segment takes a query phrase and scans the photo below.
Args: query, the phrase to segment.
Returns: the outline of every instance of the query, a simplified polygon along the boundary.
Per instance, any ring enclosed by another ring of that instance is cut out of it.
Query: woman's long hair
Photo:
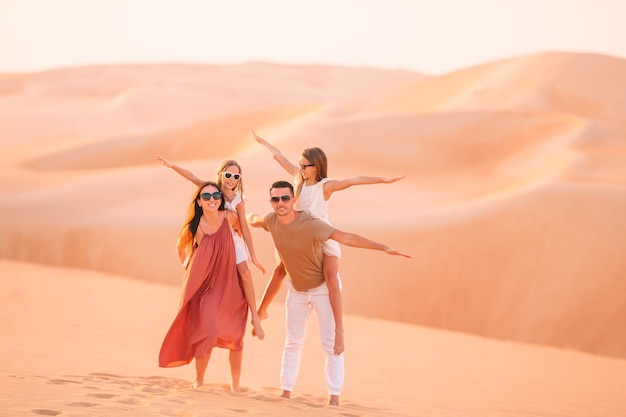
[[[212,181],[206,181],[199,186],[189,207],[187,218],[178,235],[178,240],[181,253],[183,253],[185,258],[191,255],[195,248],[194,238],[198,228],[200,220],[203,214],[202,208],[199,203],[199,202],[203,188],[210,185],[220,190],[218,184]],[[225,199],[223,197],[218,210],[224,210]]]
[[[310,147],[312,148],[307,148],[302,151],[301,155],[305,158],[312,164],[314,164],[317,170],[316,181],[319,181],[327,177],[328,165],[327,158],[324,152],[321,148],[317,147]],[[298,173],[294,182],[296,183],[296,196],[299,196],[304,182],[301,172]]]

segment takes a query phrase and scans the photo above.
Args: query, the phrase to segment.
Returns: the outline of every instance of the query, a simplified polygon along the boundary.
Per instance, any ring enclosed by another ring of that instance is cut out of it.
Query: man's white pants
[[[283,352],[281,378],[283,390],[293,391],[299,370],[302,350],[306,335],[310,313],[314,307],[318,317],[320,336],[322,347],[326,354],[325,372],[327,388],[330,395],[340,395],[344,379],[344,355],[334,355],[335,327],[335,322],[330,302],[328,289],[325,283],[311,290],[303,292],[296,291],[288,278],[287,282],[288,290],[286,301],[286,313],[287,335]]]

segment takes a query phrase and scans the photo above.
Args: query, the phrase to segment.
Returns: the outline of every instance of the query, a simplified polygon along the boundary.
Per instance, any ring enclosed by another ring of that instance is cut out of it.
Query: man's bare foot
[[[335,406],[339,406],[339,396],[337,395],[331,395],[329,399],[329,400],[328,404],[331,405]]]
[[[282,395],[281,393],[280,397],[289,399],[291,394],[291,392],[286,390],[283,390]]]
[[[203,385],[203,381],[195,380],[192,385],[192,389],[194,389],[195,390],[199,388]]]

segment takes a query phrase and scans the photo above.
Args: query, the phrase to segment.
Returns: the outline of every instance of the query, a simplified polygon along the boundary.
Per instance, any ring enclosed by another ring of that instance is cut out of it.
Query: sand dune
[[[623,59],[607,56],[551,52],[511,58],[457,71],[437,77],[416,81],[384,93],[373,102],[382,110],[393,112],[403,111],[418,112],[461,110],[481,110],[558,111],[596,119],[610,119],[625,120],[626,100],[618,87],[626,82],[626,64]]]
[[[438,76],[399,71],[315,66],[290,66],[256,63],[237,66],[169,65],[104,66],[60,69],[41,73],[0,75],[0,257],[4,258],[108,272],[152,282],[179,285],[180,270],[173,247],[193,187],[154,160],[157,152],[210,179],[221,159],[236,158],[243,166],[249,212],[268,212],[267,189],[272,180],[289,178],[250,137],[250,128],[271,140],[294,162],[303,147],[320,145],[329,155],[331,177],[408,174],[406,179],[395,184],[351,188],[332,197],[331,218],[335,225],[399,247],[415,255],[411,261],[347,248],[340,267],[345,286],[345,308],[348,313],[498,338],[580,350],[620,358],[626,357],[624,294],[626,290],[626,263],[621,255],[626,244],[626,167],[626,95],[626,62],[616,57],[555,52],[512,58]],[[273,266],[273,250],[268,234],[254,230],[257,250],[267,269]],[[259,293],[267,278],[254,271]]]
[[[279,400],[278,377],[284,320],[282,304],[273,305],[265,325],[267,337],[263,342],[246,335],[241,394],[229,393],[227,355],[221,349],[215,350],[207,371],[207,384],[197,391],[189,389],[194,370],[191,366],[165,369],[156,367],[159,346],[177,306],[178,288],[91,271],[0,260],[0,275],[13,278],[0,280],[0,333],[4,342],[0,346],[0,388],[0,415],[145,416],[225,416],[245,414],[264,416],[367,416],[384,417],[441,416],[512,416],[545,415],[599,417],[626,415],[626,361],[572,351],[501,341],[411,325],[347,315],[345,322],[348,336],[346,386],[341,407],[327,407],[324,391],[323,359],[314,324],[304,349],[303,365],[293,399]]]

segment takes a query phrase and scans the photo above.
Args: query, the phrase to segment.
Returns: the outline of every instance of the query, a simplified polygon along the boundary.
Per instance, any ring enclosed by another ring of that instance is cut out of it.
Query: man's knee
[[[287,340],[285,344],[285,350],[292,351],[301,351],[303,347],[303,342],[298,340]]]

